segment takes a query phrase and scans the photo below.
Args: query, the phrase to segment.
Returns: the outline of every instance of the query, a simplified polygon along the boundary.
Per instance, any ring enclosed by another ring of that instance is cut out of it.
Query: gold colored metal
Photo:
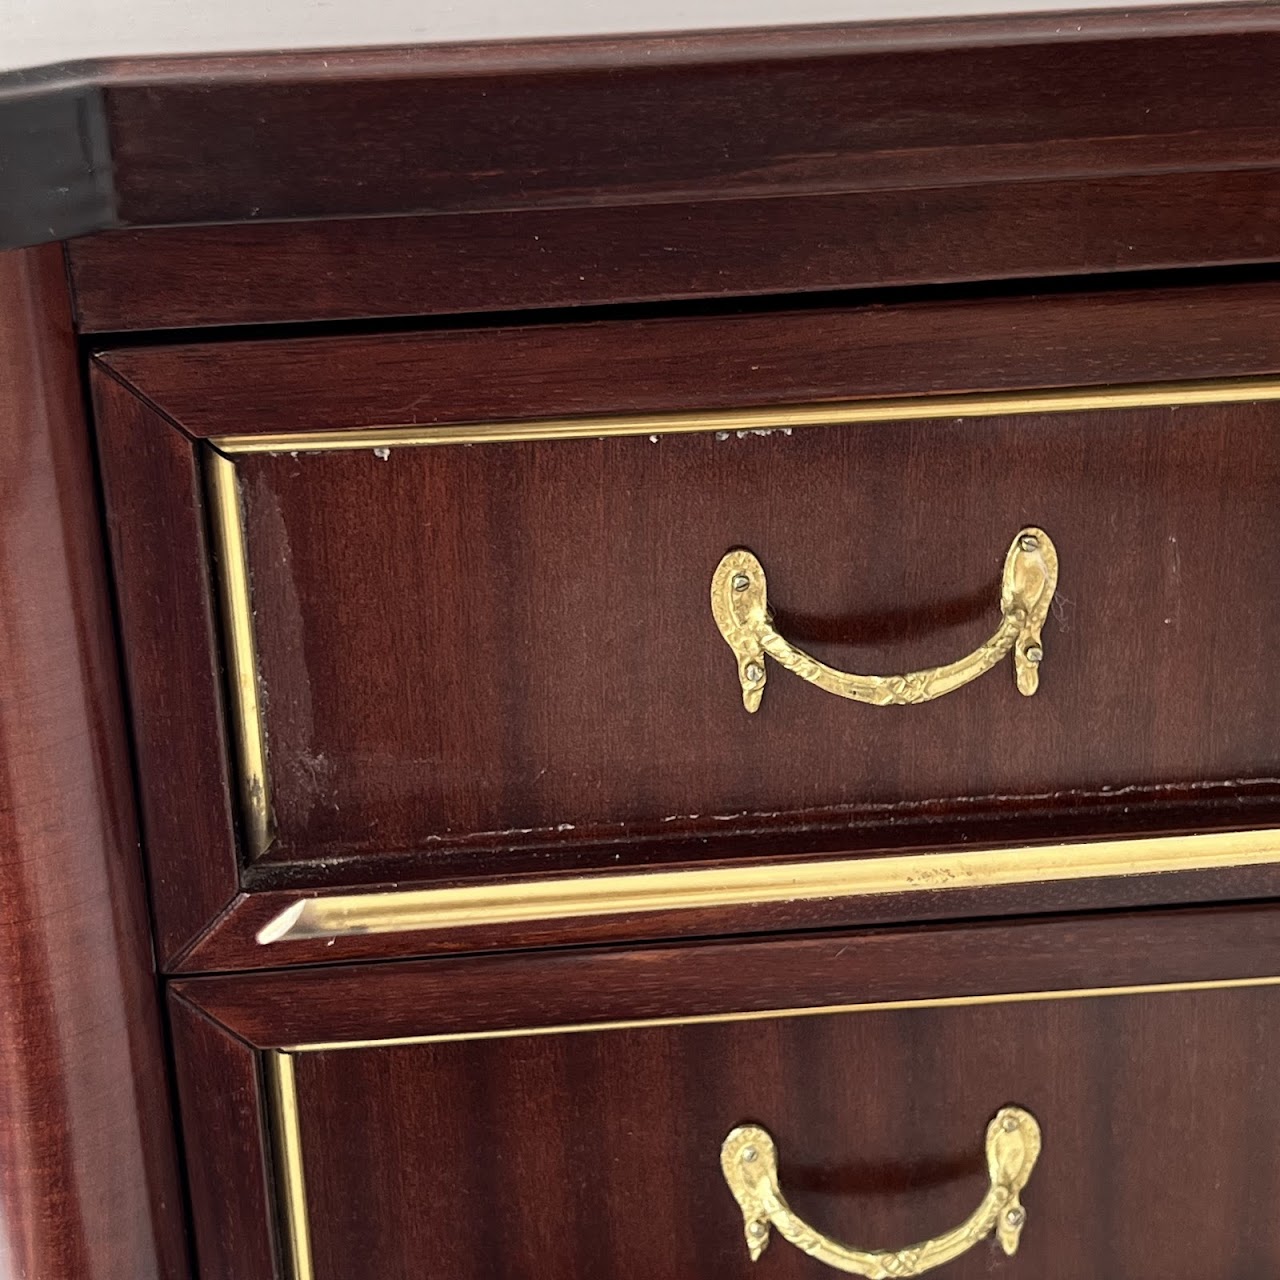
[[[274,1132],[275,1164],[278,1181],[278,1199],[283,1219],[284,1250],[290,1280],[313,1280],[307,1201],[302,1159],[298,1108],[293,1059],[288,1052],[273,1050],[265,1054],[265,1066]]]
[[[958,1227],[931,1239],[899,1250],[863,1250],[841,1244],[810,1226],[791,1209],[780,1189],[776,1146],[770,1134],[760,1126],[744,1125],[732,1130],[722,1145],[721,1166],[727,1183],[743,1214],[747,1247],[752,1260],[757,1261],[769,1242],[771,1227],[797,1248],[836,1270],[876,1280],[918,1276],[959,1257],[994,1232],[1006,1256],[1015,1254],[1027,1214],[1020,1199],[1041,1150],[1041,1129],[1032,1115],[1019,1106],[1002,1107],[987,1128],[985,1145],[990,1187],[976,1211]]]
[[[223,436],[211,442],[225,454],[318,452],[431,445],[499,443],[708,432],[751,432],[870,422],[900,422],[954,417],[963,418],[1260,401],[1280,399],[1280,377],[1124,385],[1110,387],[933,396],[732,410],[437,426],[399,425],[308,432]]]
[[[999,605],[1003,621],[987,643],[955,662],[899,675],[859,675],[831,668],[789,642],[774,630],[763,566],[752,552],[740,549],[727,552],[713,573],[710,604],[718,628],[735,656],[744,705],[749,714],[758,711],[767,678],[765,654],[799,677],[836,696],[876,706],[910,705],[933,700],[964,686],[990,670],[1012,651],[1017,687],[1026,697],[1036,693],[1043,652],[1041,633],[1057,585],[1058,559],[1052,539],[1041,529],[1028,526],[1015,535],[1005,558]]]
[[[239,766],[239,785],[242,821],[249,857],[259,857],[273,842],[274,832],[266,768],[265,736],[261,710],[251,596],[238,482],[234,463],[214,449],[206,450],[206,476],[211,505],[217,557],[215,572],[219,585],[232,686],[230,699]]]
[[[518,880],[443,888],[332,895],[298,900],[272,919],[256,934],[260,944],[307,939],[451,929],[502,924],[853,897],[871,897],[918,891],[933,892],[1280,864],[1280,829],[1078,842],[1063,844],[690,869]]]

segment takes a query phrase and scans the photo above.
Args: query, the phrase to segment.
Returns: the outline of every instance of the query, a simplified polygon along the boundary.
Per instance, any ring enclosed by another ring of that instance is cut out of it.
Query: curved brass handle
[[[768,606],[765,572],[753,553],[740,549],[725,554],[712,577],[711,606],[718,628],[735,655],[746,711],[755,712],[759,707],[766,680],[765,654],[802,678],[837,696],[878,706],[914,704],[937,698],[975,680],[1013,651],[1017,686],[1024,695],[1034,695],[1038,686],[1038,667],[1043,657],[1041,633],[1058,579],[1058,558],[1052,539],[1040,528],[1027,527],[1014,538],[1005,560],[1000,599],[1002,624],[988,642],[956,662],[900,675],[874,676],[853,674],[834,669],[794,646],[775,631]]]
[[[974,1213],[954,1230],[904,1249],[868,1251],[845,1246],[811,1228],[790,1209],[778,1185],[776,1147],[770,1135],[759,1126],[747,1125],[733,1129],[722,1144],[721,1161],[724,1176],[743,1213],[748,1250],[753,1261],[758,1260],[769,1241],[771,1225],[793,1245],[837,1270],[875,1280],[917,1276],[963,1254],[994,1231],[1006,1255],[1015,1254],[1026,1215],[1019,1197],[1028,1180],[1041,1148],[1040,1128],[1033,1116],[1018,1106],[1002,1108],[986,1129],[986,1155],[991,1187]]]

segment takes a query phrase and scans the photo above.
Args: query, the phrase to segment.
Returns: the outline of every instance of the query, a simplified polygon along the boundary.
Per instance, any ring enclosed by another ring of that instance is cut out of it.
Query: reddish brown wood
[[[1280,550],[1280,403],[860,426],[722,439],[715,434],[466,447],[245,456],[238,460],[277,836],[270,859],[316,863],[471,847],[470,874],[484,871],[486,852],[706,836],[722,849],[733,834],[884,826],[884,841],[903,816],[1066,810],[1120,793],[1133,811],[1168,794],[1280,787],[1280,688],[1258,678],[1252,660],[1280,628],[1280,606],[1257,594]],[[748,546],[765,564],[779,632],[840,669],[911,672],[976,650],[998,625],[999,570],[1012,535],[1029,522],[1051,532],[1063,565],[1059,608],[1047,627],[1041,693],[1024,700],[1004,666],[964,691],[912,709],[854,707],[776,669],[756,717],[743,712],[735,663],[709,614],[709,577],[726,549]]]
[[[1025,1197],[1030,1216],[1018,1262],[1053,1280],[1077,1280],[1101,1255],[1138,1280],[1199,1277],[1204,1245],[1236,1275],[1267,1275],[1280,1259],[1272,1209],[1280,1175],[1273,1106],[1280,987],[809,1016],[307,1053],[294,1056],[316,1280],[342,1280],[371,1265],[390,1280],[418,1276],[424,1256],[452,1277],[754,1275],[742,1244],[742,1225],[717,1168],[719,1144],[732,1125],[752,1120],[769,1126],[781,1148],[784,1187],[798,1210],[837,1236],[875,1246],[902,1244],[955,1225],[983,1193],[982,1130],[998,1106],[1016,1101],[1042,1122],[1045,1150]],[[1024,992],[1276,976],[1280,912],[1252,906],[595,952],[582,951],[185,980],[174,985],[175,1007],[191,1006],[262,1046],[487,1031]],[[228,1088],[207,1058],[180,1049],[182,1080],[227,1118],[191,1153],[196,1178],[245,1152],[245,1109],[227,1106]],[[778,1275],[818,1279],[825,1272],[777,1240],[766,1261]],[[227,1235],[261,1226],[237,1195],[221,1221]],[[988,1275],[993,1259],[985,1246],[952,1266],[958,1276]],[[267,1280],[270,1272],[214,1268],[208,1280]]]
[[[226,342],[108,349],[98,358],[194,436],[345,428],[366,425],[478,422],[627,412],[670,411],[944,392],[1226,377],[1280,370],[1280,284],[1262,282],[1229,286],[1056,294],[826,309],[569,324],[534,324],[402,334]]]
[[[1249,673],[1272,620],[1252,584],[1265,579],[1276,537],[1273,408],[1259,406],[856,428],[720,441],[711,436],[506,446],[241,459],[280,844],[241,881],[255,892],[737,859],[1274,823],[1276,771],[1267,687]],[[132,395],[198,433],[617,410],[926,391],[1235,374],[1280,368],[1280,288],[1259,284],[1208,288],[426,334],[120,349],[101,356],[103,467],[111,491],[124,629],[134,649],[133,680],[148,818],[167,823],[154,852],[176,906],[161,905],[168,964],[185,968],[348,958],[427,946],[449,949],[704,930],[772,929],[959,912],[1109,906],[1273,892],[1267,871],[937,899],[574,922],[565,936],[545,927],[261,950],[252,937],[289,894],[249,895],[183,961],[179,948],[239,887],[226,836],[224,779],[199,510],[188,443]],[[999,561],[1013,529],[1042,520],[1059,541],[1065,568],[1042,694],[1026,702],[1003,672],[930,707],[885,712],[844,704],[778,672],[761,716],[747,721],[704,598],[711,567],[726,547],[749,543],[766,559],[784,631],[846,666],[889,670],[960,654],[991,631]],[[626,627],[600,607],[620,581],[643,627]],[[158,545],[141,514],[165,489],[166,538]],[[581,670],[562,659],[586,643],[594,656]],[[697,753],[698,770],[684,768],[672,742]],[[184,862],[193,841],[222,854]]]
[[[237,857],[214,617],[215,602],[205,535],[202,483],[195,446],[157,412],[99,368],[91,380],[131,707],[134,718],[134,745],[141,778],[141,816],[155,901],[157,942],[162,965],[176,956],[231,898],[237,886]]]
[[[720,1143],[746,1120],[764,1124],[779,1146],[781,1183],[795,1211],[820,1230],[861,1247],[902,1247],[959,1225],[989,1187],[982,1146],[985,1127],[1001,1105],[1020,1103],[1042,1124],[1045,1148],[1023,1196],[1029,1220],[1015,1263],[986,1241],[947,1266],[957,1280],[985,1280],[996,1270],[1067,1280],[1089,1274],[1099,1258],[1133,1280],[1200,1280],[1204,1255],[1227,1274],[1267,1276],[1280,1264],[1280,1233],[1273,1208],[1280,1189],[1280,1123],[1273,1105],[1280,1031],[1280,991],[1267,990],[918,1011],[307,1055],[298,1059],[297,1076],[315,1280],[340,1280],[366,1267],[389,1280],[412,1280],[424,1259],[458,1280],[549,1280],[586,1275],[616,1280],[754,1279],[765,1264],[777,1280],[827,1280],[830,1269],[777,1238],[760,1265],[748,1258],[741,1217],[718,1168]]]
[[[90,456],[60,251],[53,249],[0,255],[0,671],[0,1157],[0,1269],[9,1275],[52,1280],[176,1280],[187,1273],[165,1074],[123,719]]]
[[[1280,175],[1268,169],[864,192],[852,194],[511,213],[119,231],[81,238],[67,246],[81,329],[91,331],[417,315],[798,292],[1271,261],[1280,258]]]
[[[248,1280],[252,1277],[273,1277],[276,1252],[273,1227],[276,1220],[270,1176],[267,1108],[258,1055],[246,1044],[184,1000],[170,1001],[170,1025],[175,1057],[190,1066],[180,1078],[180,1106],[197,1268],[200,1280]]]
[[[859,1003],[1274,976],[1280,973],[1280,912],[1272,905],[1242,905],[869,930],[759,940],[713,941],[618,949],[545,951],[538,954],[421,960],[373,966],[336,966],[178,979],[170,988],[249,1043],[264,1048],[332,1041],[503,1030],[515,1028]]]
[[[0,148],[11,156],[9,198],[0,214],[0,244],[19,245],[117,226],[618,205],[952,185],[1165,175],[1219,169],[1275,166],[1280,159],[1280,117],[1270,85],[1280,27],[1270,4],[1225,4],[1134,12],[1002,16],[954,20],[418,48],[96,61],[0,75]]]
[[[129,61],[101,68],[118,220],[124,225],[635,203],[800,193],[1273,165],[1280,156],[1280,106],[1271,87],[1280,25],[1270,5],[1110,15],[1043,16],[444,48]]]

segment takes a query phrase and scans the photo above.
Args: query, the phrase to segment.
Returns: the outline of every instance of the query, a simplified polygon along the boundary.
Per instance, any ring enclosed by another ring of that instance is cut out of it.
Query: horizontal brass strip
[[[606,1021],[464,1032],[453,1032],[389,1038],[306,1043],[279,1052],[308,1053],[446,1043],[657,1028],[907,1010],[968,1007],[1013,1003],[1028,1003],[1280,986],[1280,976],[1089,988],[854,1003],[823,1006]]]
[[[937,852],[786,863],[521,880],[444,888],[337,895],[299,900],[267,923],[256,936],[259,943],[448,929],[612,915],[626,915],[928,891],[938,892],[1012,885],[1280,864],[1280,830],[1268,830],[1083,842],[977,851]]]
[[[1280,399],[1280,377],[1263,377],[1090,388],[931,396],[762,408],[458,425],[393,425],[307,432],[223,436],[211,442],[225,454],[316,452],[446,444],[472,444],[709,432],[752,432],[857,423],[976,417],[1245,402]]]

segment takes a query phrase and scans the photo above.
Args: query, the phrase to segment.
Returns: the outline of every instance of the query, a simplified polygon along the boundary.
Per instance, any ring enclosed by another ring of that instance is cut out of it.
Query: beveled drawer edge
[[[1029,413],[1056,413],[1280,400],[1280,376],[893,398],[697,412],[604,416],[458,425],[390,425],[291,433],[226,435],[208,440],[202,449],[216,555],[211,569],[221,604],[223,644],[227,652],[238,799],[246,853],[250,861],[266,853],[275,838],[267,760],[268,747],[258,679],[254,623],[241,496],[234,459],[241,454],[297,454],[443,445],[467,445],[713,432],[754,433],[873,422],[891,423],[944,418],[976,418]],[[275,927],[275,920],[259,933],[259,941]]]
[[[256,935],[259,944],[371,934],[453,929],[476,926],[849,897],[871,897],[919,891],[943,892],[952,890],[1280,864],[1280,829],[1270,829],[947,852],[935,852],[769,864],[531,879],[438,888],[332,895],[300,899],[270,920]]]
[[[263,1051],[263,1061],[271,1113],[273,1163],[276,1180],[286,1280],[314,1280],[294,1058],[301,1054],[440,1043],[692,1025],[905,1010],[1197,992],[1280,986],[1279,976],[1027,992],[899,1000],[801,1008],[664,1017],[402,1037],[315,1043]]]

